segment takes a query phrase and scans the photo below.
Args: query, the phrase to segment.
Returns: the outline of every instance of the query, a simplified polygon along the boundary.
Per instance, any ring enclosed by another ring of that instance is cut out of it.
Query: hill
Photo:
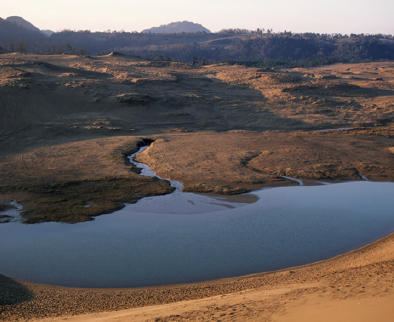
[[[174,22],[166,25],[162,25],[158,27],[153,27],[149,29],[146,29],[141,32],[146,33],[180,33],[184,32],[189,33],[201,32],[210,33],[210,32],[211,31],[204,27],[200,24],[195,23],[186,21],[181,21],[183,22],[178,21],[180,22]]]
[[[88,30],[75,31],[68,29],[54,33],[50,31],[41,31],[30,23],[19,17],[10,17],[6,20],[0,19],[0,52],[6,53],[19,52],[42,54],[78,54],[101,55],[115,52],[152,59],[189,62],[203,64],[218,62],[237,63],[252,67],[264,68],[269,67],[305,67],[316,66],[341,62],[358,62],[394,60],[394,41],[392,35],[375,35],[365,34],[355,35],[279,32],[275,33],[269,29],[265,30],[225,29],[218,32],[212,33],[201,25],[186,21],[172,23],[138,32],[92,32]]]
[[[41,30],[42,33],[49,37],[55,32],[51,30]]]
[[[5,20],[0,18],[0,53],[2,47],[5,52],[13,52],[17,51],[22,52],[30,52],[33,47],[34,42],[41,41],[45,40],[47,38],[37,27],[37,30],[25,28],[17,23],[9,20]]]
[[[8,22],[14,23],[15,24],[26,29],[36,32],[40,32],[49,37],[50,35],[54,33],[52,30],[41,30],[33,25],[33,24],[29,22],[21,17],[17,16],[11,16],[6,19],[7,23]]]
[[[26,29],[38,32],[40,32],[40,29],[36,27],[32,24],[24,19],[18,16],[11,16],[5,19],[8,22],[14,23],[17,25]]]

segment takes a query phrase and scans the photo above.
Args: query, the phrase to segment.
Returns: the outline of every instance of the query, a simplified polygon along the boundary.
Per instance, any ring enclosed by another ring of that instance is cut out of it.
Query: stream
[[[149,166],[143,163],[136,162],[134,159],[137,154],[142,152],[149,147],[145,146],[140,148],[137,152],[128,157],[131,163],[132,163],[137,167],[142,169],[140,175],[160,178],[158,179],[169,181],[171,186],[176,188],[174,192],[166,195],[143,198],[136,203],[128,206],[130,210],[138,212],[174,214],[194,214],[218,211],[225,209],[234,209],[257,201],[258,197],[253,194],[226,196],[222,196],[210,194],[200,194],[184,192],[182,191],[183,185],[181,182],[167,179],[157,175]]]

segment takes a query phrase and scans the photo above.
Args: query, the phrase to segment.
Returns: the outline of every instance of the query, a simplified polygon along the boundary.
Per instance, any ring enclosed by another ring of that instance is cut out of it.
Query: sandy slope
[[[270,301],[286,294],[290,290],[294,290],[305,289],[318,286],[320,284],[316,283],[308,285],[289,285],[289,287],[263,291],[249,290],[226,295],[221,295],[197,300],[183,301],[170,304],[153,306],[107,313],[83,315],[74,317],[51,319],[53,321],[60,320],[73,321],[140,321],[154,320],[158,318],[164,319],[167,318],[172,319],[190,318],[190,315],[202,318],[204,316],[211,315],[211,318],[215,318],[215,310],[217,311],[219,307],[227,307],[231,308],[247,303],[266,301]],[[229,312],[223,313],[226,315],[229,313],[235,317],[235,310],[230,309]],[[36,321],[46,321],[41,319]]]
[[[204,299],[178,303],[96,314],[89,314],[73,317],[68,317],[33,320],[42,322],[46,321],[93,322],[115,321],[120,322],[171,321],[195,320],[206,321],[224,321],[228,320],[235,321],[252,321],[269,319],[269,314],[256,315],[251,318],[236,314],[236,310],[232,309],[216,314],[217,308],[225,306],[231,307],[245,303],[255,302],[270,301],[281,294],[285,294],[289,289],[285,288],[272,291],[259,292],[249,291],[229,295],[225,295]],[[381,322],[391,321],[394,313],[394,308],[392,304],[394,300],[394,294],[390,293],[383,297],[376,298],[333,300],[316,294],[308,295],[294,301],[291,305],[285,306],[283,311],[271,315],[270,320],[280,322],[302,322],[311,321],[330,322],[334,321],[339,322],[355,321],[364,322],[376,321]],[[289,285],[293,289],[297,289],[299,285]],[[194,313],[190,317],[190,312]]]

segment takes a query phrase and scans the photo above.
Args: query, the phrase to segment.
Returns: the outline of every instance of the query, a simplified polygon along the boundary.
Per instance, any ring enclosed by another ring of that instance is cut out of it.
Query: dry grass
[[[5,162],[0,163],[0,173],[1,179],[0,192],[9,196],[14,195],[18,202],[22,203],[25,209],[22,215],[25,219],[25,223],[33,223],[49,221],[59,221],[71,223],[90,220],[95,216],[110,213],[123,207],[125,203],[133,203],[143,197],[168,193],[173,191],[168,182],[146,177],[138,176],[139,170],[130,164],[126,156],[137,151],[138,147],[152,142],[147,139],[131,137],[117,137],[101,139],[88,140],[45,147],[35,148],[26,153],[12,155],[4,158]]]
[[[221,133],[214,132],[173,134],[163,135],[152,144],[152,146],[137,156],[137,160],[148,164],[161,176],[184,182],[186,191],[225,193],[229,194],[262,187],[297,184],[292,181],[270,175],[287,176],[305,180],[324,181],[361,180],[363,175],[372,180],[383,181],[394,181],[394,155],[388,151],[393,145],[392,138],[355,131],[311,132],[298,131],[290,132],[263,132],[233,131]]]
[[[20,201],[28,206],[28,210],[21,213],[24,218],[24,223],[36,223],[50,221],[73,223],[93,220],[93,217],[104,214],[108,214],[123,208],[125,203],[134,203],[143,197],[167,194],[173,191],[168,182],[152,178],[142,178],[137,175],[132,175],[124,177],[119,177],[101,178],[93,180],[83,180],[69,181],[52,184],[43,184],[26,187],[17,187],[18,190],[27,193],[27,198]]]

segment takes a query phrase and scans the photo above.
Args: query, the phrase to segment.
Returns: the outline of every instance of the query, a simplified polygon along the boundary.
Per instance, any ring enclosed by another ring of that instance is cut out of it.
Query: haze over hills
[[[178,22],[173,22],[166,25],[162,25],[158,27],[153,27],[149,29],[146,29],[141,32],[145,33],[180,33],[184,32],[189,33],[202,32],[211,33],[211,31],[204,27],[200,24],[187,21],[180,21]]]

